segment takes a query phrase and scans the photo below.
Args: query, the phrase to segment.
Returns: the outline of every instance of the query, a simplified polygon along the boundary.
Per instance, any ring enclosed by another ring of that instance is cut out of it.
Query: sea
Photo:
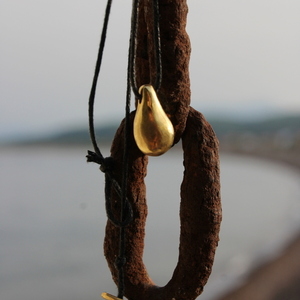
[[[103,254],[103,243],[106,220],[107,221],[104,204],[104,177],[96,164],[86,162],[85,156],[89,147],[33,146],[0,148],[0,299],[7,300],[100,300],[102,291],[117,295],[117,288],[113,282]],[[219,244],[212,273],[204,290],[198,299],[211,300],[242,282],[252,269],[275,257],[300,229],[300,174],[284,165],[257,158],[220,153],[223,217]],[[159,286],[165,285],[170,279],[177,262],[180,225],[179,217],[180,189],[183,174],[182,151],[178,147],[159,157],[150,157],[146,181],[149,212],[147,218],[144,260],[151,278]],[[105,146],[103,150],[104,156],[109,156],[109,149]]]

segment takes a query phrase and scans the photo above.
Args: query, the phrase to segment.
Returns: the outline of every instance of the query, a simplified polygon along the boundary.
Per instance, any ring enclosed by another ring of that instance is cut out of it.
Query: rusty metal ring
[[[216,247],[218,243],[221,218],[220,185],[219,172],[218,142],[213,130],[202,114],[190,107],[185,129],[181,137],[184,156],[184,176],[181,188],[180,221],[181,225],[179,255],[179,259],[171,280],[163,287],[156,286],[148,275],[142,258],[144,246],[145,224],[147,213],[146,195],[144,179],[146,175],[148,158],[140,152],[133,139],[133,134],[130,134],[129,165],[128,191],[127,196],[132,206],[134,218],[126,230],[126,264],[124,269],[125,275],[125,296],[131,300],[141,299],[146,300],[180,300],[192,300],[201,294],[211,272]],[[119,230],[108,220],[106,228],[104,247],[105,255],[114,280],[117,284],[118,272],[114,264],[119,250]],[[111,151],[111,155],[115,162],[115,179],[120,180],[120,175],[117,171],[122,165],[124,121],[123,120],[116,134]],[[120,200],[114,189],[111,189],[111,195],[113,210],[117,216],[120,210]],[[131,124],[134,117],[134,112],[131,116]]]

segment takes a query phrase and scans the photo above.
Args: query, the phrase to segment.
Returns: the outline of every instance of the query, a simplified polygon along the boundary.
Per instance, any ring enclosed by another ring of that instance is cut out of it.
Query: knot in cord
[[[124,192],[118,182],[114,177],[112,173],[113,169],[114,161],[112,157],[108,157],[104,158],[101,153],[96,153],[88,150],[88,154],[86,157],[88,162],[92,162],[96,163],[100,165],[100,170],[105,174],[106,186],[105,191],[106,207],[106,211],[108,219],[116,226],[122,228],[120,227],[125,227],[132,221],[133,217],[133,212],[130,204],[128,198],[124,196]],[[123,215],[120,221],[115,218],[111,208],[111,199],[110,195],[112,186],[120,198],[121,199],[125,198],[124,202],[123,211]]]
[[[107,3],[97,59],[94,76],[89,99],[89,120],[90,136],[95,152],[88,151],[87,161],[96,163],[100,165],[100,170],[105,173],[105,179],[106,181],[105,188],[106,210],[108,218],[114,225],[120,228],[119,252],[119,256],[116,261],[116,265],[119,274],[118,283],[119,292],[117,297],[123,300],[124,290],[124,266],[126,262],[125,251],[125,227],[133,220],[133,211],[130,203],[127,197],[128,166],[129,146],[128,140],[130,129],[129,123],[130,113],[130,109],[131,87],[137,99],[141,98],[136,84],[135,67],[136,36],[137,34],[139,5],[140,0],[133,0],[132,15],[128,57],[127,80],[126,102],[125,111],[125,125],[124,144],[123,163],[122,172],[123,176],[120,184],[116,179],[113,173],[113,159],[110,157],[104,158],[97,144],[94,125],[94,106],[97,82],[101,65],[107,30],[112,0],[108,0]],[[155,48],[156,70],[156,78],[154,86],[157,91],[160,87],[162,78],[162,69],[159,24],[159,9],[158,0],[153,0],[154,25],[153,32]],[[116,219],[112,211],[111,194],[113,188],[120,198],[120,217]]]
[[[98,154],[89,150],[88,151],[88,155],[86,156],[87,160],[87,162],[92,162],[96,163],[100,165],[100,167],[99,169],[104,173],[110,172],[112,170],[113,166],[113,159],[112,157],[108,157],[104,158],[101,154]]]

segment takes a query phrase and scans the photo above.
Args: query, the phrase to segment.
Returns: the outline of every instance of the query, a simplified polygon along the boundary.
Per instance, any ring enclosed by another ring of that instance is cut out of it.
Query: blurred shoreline
[[[250,273],[242,285],[214,299],[215,300],[289,300],[300,299],[300,227],[298,232],[290,242],[281,252],[277,257],[269,261],[265,262]],[[240,129],[237,125],[233,131],[230,125],[225,131],[223,122],[216,131],[220,141],[220,152],[224,153],[251,156],[260,159],[273,161],[274,163],[286,165],[295,170],[300,174],[300,131],[296,125],[292,128],[288,129],[277,129],[281,126],[277,126],[268,131],[264,126],[259,129],[252,127]],[[1,144],[1,147],[22,147],[26,148],[37,147],[57,148],[83,147],[92,150],[92,146],[89,140],[87,129],[73,132],[67,132],[47,138],[14,143]],[[117,126],[115,125],[99,130],[100,135],[99,144],[106,147],[110,144],[113,136],[112,134]],[[179,150],[180,146],[175,146]]]
[[[250,272],[243,283],[239,286],[214,299],[215,300],[293,300],[300,299],[300,228],[294,237],[282,250],[277,256],[269,261],[265,262]],[[300,175],[300,155],[299,142],[293,144],[293,147],[285,148],[276,147],[275,144],[265,144],[256,142],[259,147],[245,147],[245,144],[237,142],[233,143],[225,140],[223,144],[221,141],[221,152],[249,156],[266,160],[270,160],[276,163],[284,164],[296,170]]]

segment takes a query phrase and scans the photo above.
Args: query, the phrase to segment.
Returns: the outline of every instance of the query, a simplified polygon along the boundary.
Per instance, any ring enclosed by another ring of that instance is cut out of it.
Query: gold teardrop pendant
[[[112,295],[108,293],[102,293],[101,295],[103,299],[110,300],[123,300],[119,298]]]
[[[166,152],[172,147],[174,140],[174,129],[170,120],[164,111],[158,99],[155,91],[151,85],[147,84],[140,87],[139,92],[142,96],[141,100],[138,101],[133,130],[136,143],[138,147],[144,154],[152,156],[158,156]]]

